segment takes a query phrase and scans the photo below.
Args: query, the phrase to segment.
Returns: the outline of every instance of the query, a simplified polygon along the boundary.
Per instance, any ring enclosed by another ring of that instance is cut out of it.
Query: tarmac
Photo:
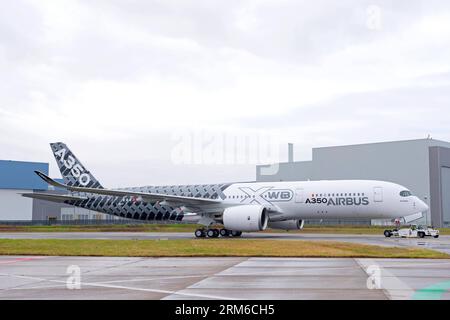
[[[341,258],[194,258],[82,257],[0,256],[0,299],[201,299],[221,299],[225,300],[248,299],[274,300],[279,299],[370,299],[450,299],[450,260],[416,259],[363,259]],[[352,235],[284,233],[277,234],[261,233],[257,234],[243,234],[243,238],[277,240],[277,239],[354,242],[375,245],[409,247],[424,247],[450,253],[450,236],[442,236],[437,239],[404,239],[386,238],[381,235]],[[145,233],[125,232],[34,233],[0,233],[0,238],[27,239],[194,239],[192,233]]]
[[[282,299],[427,299],[450,299],[450,260],[410,259],[355,259],[299,258],[137,258],[107,257],[51,257],[29,256],[0,256],[0,299],[178,299],[220,299],[224,300],[253,299],[273,300]]]

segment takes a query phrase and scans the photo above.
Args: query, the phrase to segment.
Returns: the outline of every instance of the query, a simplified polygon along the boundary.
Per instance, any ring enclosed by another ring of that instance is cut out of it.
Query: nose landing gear
[[[242,235],[242,231],[237,231],[225,229],[196,229],[194,233],[196,238],[204,238],[206,237],[211,238],[215,238],[219,237],[219,235],[222,237],[231,237],[229,236],[235,237],[239,237]]]

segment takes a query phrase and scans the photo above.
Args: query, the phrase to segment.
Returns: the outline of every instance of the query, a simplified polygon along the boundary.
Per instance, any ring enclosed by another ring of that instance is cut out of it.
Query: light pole
[[[427,204],[428,208],[428,209],[425,213],[425,219],[427,227],[429,225],[428,222],[428,216],[430,208],[428,201],[428,196],[424,196],[425,203]]]

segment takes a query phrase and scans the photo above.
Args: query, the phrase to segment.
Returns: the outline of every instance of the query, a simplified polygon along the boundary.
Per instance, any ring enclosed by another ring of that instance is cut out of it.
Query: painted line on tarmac
[[[94,283],[101,284],[107,284],[125,282],[134,282],[149,281],[162,280],[179,279],[198,278],[204,278],[209,276],[203,275],[190,275],[188,276],[176,276],[160,277],[146,278],[138,279],[140,278],[132,279],[114,280],[108,281],[96,282]]]
[[[184,295],[191,295],[188,293],[186,293],[182,291],[189,290],[196,290],[196,286],[209,279],[209,276],[197,282],[192,284],[185,288],[163,298],[163,300],[166,300],[171,298],[171,296]],[[228,270],[235,268],[239,268],[239,265],[244,263],[250,260],[252,258],[248,258],[232,266],[214,274],[214,275],[211,276],[221,276],[221,273],[225,272]],[[237,300],[239,299],[228,297],[223,297],[220,299],[229,300]]]
[[[34,257],[29,257],[19,258],[13,259],[15,260],[0,261],[0,264],[10,264],[19,262],[35,260],[43,259],[48,258],[43,256],[41,257],[36,257],[32,256]]]
[[[235,300],[234,298],[212,295],[201,294],[189,293],[184,293],[177,291],[143,288],[125,286],[111,285],[92,282],[80,282],[80,286],[86,286],[106,288],[115,289],[121,289],[133,291],[137,291],[157,293],[162,293],[170,295],[180,295],[190,297],[202,298],[222,300]],[[58,280],[47,279],[38,277],[24,276],[19,275],[9,274],[0,273],[0,276],[9,276],[9,277],[26,279],[40,281],[45,281],[53,283],[62,283],[66,284],[66,281]],[[2,290],[9,290],[7,288]],[[20,289],[19,287],[15,290]]]
[[[384,268],[373,259],[354,259],[361,267],[368,277],[367,281],[367,285],[368,289],[381,289],[385,292],[389,299],[394,300],[410,300],[415,291],[411,287],[397,277],[392,273],[385,268]]]
[[[417,290],[415,294],[412,297],[413,300],[441,300],[442,296],[445,292],[450,291],[450,281],[443,281],[421,289]]]

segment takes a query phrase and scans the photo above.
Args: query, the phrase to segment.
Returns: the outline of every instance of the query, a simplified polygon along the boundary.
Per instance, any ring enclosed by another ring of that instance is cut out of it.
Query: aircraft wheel
[[[230,236],[230,231],[226,229],[220,229],[220,231],[219,231],[221,236],[223,237],[227,237]]]
[[[240,237],[242,235],[242,231],[232,231],[231,234],[233,237]]]
[[[209,238],[217,238],[219,235],[219,231],[216,229],[208,229],[207,233],[206,233]]]
[[[206,234],[204,230],[202,229],[197,229],[194,234],[196,234],[194,235],[198,238],[202,238],[206,236]]]

